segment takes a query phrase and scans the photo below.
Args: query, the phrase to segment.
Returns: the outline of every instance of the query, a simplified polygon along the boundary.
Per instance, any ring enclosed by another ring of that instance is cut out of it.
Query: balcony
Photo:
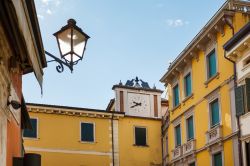
[[[186,155],[193,152],[195,149],[195,140],[193,139],[194,140],[189,140],[188,142],[183,145],[183,155]]]
[[[211,144],[215,142],[221,138],[222,136],[222,127],[223,126],[219,125],[217,126],[216,126],[208,131],[206,133],[207,144]]]
[[[182,146],[180,146],[176,147],[173,151],[172,149],[172,157],[173,159],[172,160],[178,159],[177,158],[182,156]]]

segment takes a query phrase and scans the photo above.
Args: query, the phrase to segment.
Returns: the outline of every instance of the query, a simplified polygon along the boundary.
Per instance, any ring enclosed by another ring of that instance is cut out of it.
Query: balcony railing
[[[223,126],[219,125],[215,127],[206,132],[207,144],[211,144],[211,143],[215,142],[222,137],[222,127]]]
[[[177,158],[182,156],[182,146],[180,146],[176,147],[173,151],[172,149],[172,154],[173,158],[172,156],[173,160],[175,160]]]
[[[194,151],[195,149],[195,140],[194,139],[189,141],[183,145],[183,155],[185,155]]]

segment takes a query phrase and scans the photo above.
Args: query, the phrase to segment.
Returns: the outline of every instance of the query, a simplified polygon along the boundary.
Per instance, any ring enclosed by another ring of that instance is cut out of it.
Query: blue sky
[[[114,93],[111,88],[121,80],[124,84],[129,79],[135,78],[137,76],[143,80],[148,82],[151,87],[155,84],[157,88],[164,90],[164,86],[159,81],[168,68],[169,64],[185,47],[226,0],[204,0],[200,1],[196,0],[187,1],[181,0],[35,0],[44,46],[45,50],[59,56],[57,44],[53,33],[57,31],[64,26],[69,18],[73,18],[77,21],[77,25],[83,29],[91,38],[88,42],[86,51],[83,60],[76,65],[72,75],[67,68],[63,73],[59,74],[55,69],[56,63],[49,63],[47,68],[44,69],[43,95],[41,95],[39,86],[35,78],[34,74],[28,74],[23,77],[23,92],[27,102],[83,107],[90,108],[105,109],[110,99],[114,97]]]

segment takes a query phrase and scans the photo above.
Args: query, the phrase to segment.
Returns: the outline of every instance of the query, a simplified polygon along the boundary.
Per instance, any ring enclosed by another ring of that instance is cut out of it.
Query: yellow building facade
[[[106,110],[99,110],[83,108],[50,105],[34,104],[27,104],[34,131],[26,131],[23,133],[24,139],[24,148],[27,153],[36,153],[41,154],[42,160],[42,166],[108,166],[160,166],[162,162],[161,127],[161,95],[162,91],[146,86],[147,84],[140,84],[137,77],[136,82],[133,80],[129,81],[124,85],[120,84],[114,85],[113,89],[115,93],[115,98],[110,101]]]
[[[169,101],[169,109],[168,113],[164,119],[165,120],[163,125],[166,129],[163,133],[163,160],[164,165],[211,166],[222,166],[241,165],[239,159],[238,131],[235,113],[234,88],[234,64],[229,60],[224,57],[224,52],[223,45],[238,31],[249,21],[249,9],[250,3],[245,1],[227,1],[190,43],[173,62],[170,66],[168,70],[160,80],[166,84]]]

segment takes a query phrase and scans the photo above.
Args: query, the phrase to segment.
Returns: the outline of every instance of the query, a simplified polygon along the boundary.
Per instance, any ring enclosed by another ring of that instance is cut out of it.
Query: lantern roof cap
[[[76,21],[75,20],[71,18],[71,20],[70,18],[67,22],[67,25],[63,26],[60,30],[54,33],[53,35],[56,36],[60,33],[66,30],[66,29],[73,28],[80,32],[82,34],[88,39],[91,37],[89,36],[85,33],[83,32],[81,28],[76,25]]]

